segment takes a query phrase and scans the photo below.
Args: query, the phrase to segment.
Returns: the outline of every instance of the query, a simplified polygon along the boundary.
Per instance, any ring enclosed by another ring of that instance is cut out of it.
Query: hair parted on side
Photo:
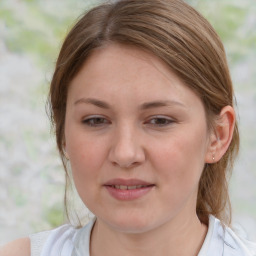
[[[64,41],[58,58],[49,93],[49,104],[52,121],[56,134],[57,144],[66,173],[66,182],[70,184],[63,147],[65,143],[64,133],[67,95],[70,82],[75,77],[90,54],[97,48],[113,42],[133,46],[150,52],[163,60],[182,81],[199,96],[204,105],[209,129],[214,129],[214,124],[217,116],[223,107],[229,105],[234,107],[234,94],[225,52],[222,42],[212,27],[206,19],[190,6],[181,0],[121,0],[110,3],[104,3],[88,11],[71,30]],[[197,215],[202,222],[207,223],[209,213],[220,219],[223,223],[230,224],[231,220],[231,208],[228,190],[228,180],[231,173],[235,157],[239,149],[239,134],[236,122],[232,140],[228,150],[219,162],[212,164],[206,164],[201,177],[199,185],[197,204]]]

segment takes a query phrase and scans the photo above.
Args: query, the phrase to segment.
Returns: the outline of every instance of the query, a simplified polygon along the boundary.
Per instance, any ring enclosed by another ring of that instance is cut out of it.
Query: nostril
[[[139,165],[141,163],[137,162],[134,162],[125,164],[121,164],[116,162],[112,162],[113,165],[116,166],[126,169],[134,168],[135,167]]]
[[[145,161],[145,153],[142,147],[134,137],[132,140],[127,138],[127,135],[125,138],[123,137],[118,140],[114,140],[109,153],[109,159],[111,163],[115,166],[117,166],[123,168],[131,168],[135,167]]]

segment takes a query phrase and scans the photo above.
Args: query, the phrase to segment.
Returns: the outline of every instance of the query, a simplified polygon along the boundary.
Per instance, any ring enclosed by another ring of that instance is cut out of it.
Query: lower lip
[[[118,200],[123,200],[125,201],[134,200],[142,197],[148,193],[152,190],[154,186],[150,186],[136,189],[126,190],[119,189],[109,186],[105,186],[105,187],[112,197],[113,197]]]

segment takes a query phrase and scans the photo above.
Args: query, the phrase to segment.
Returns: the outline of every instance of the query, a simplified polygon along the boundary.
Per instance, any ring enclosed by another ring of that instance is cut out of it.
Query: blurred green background
[[[95,5],[98,1],[74,0],[0,0],[0,162],[0,244],[30,233],[52,228],[63,223],[64,219],[63,210],[63,194],[64,172],[61,166],[56,149],[53,135],[50,130],[50,126],[45,110],[45,105],[48,89],[57,55],[64,37],[81,14],[88,8]],[[256,83],[256,0],[186,0],[203,14],[212,24],[223,40],[227,53],[237,99],[239,119],[241,134],[241,152],[235,168],[230,187],[234,212],[234,222],[244,227],[250,238],[256,241]]]

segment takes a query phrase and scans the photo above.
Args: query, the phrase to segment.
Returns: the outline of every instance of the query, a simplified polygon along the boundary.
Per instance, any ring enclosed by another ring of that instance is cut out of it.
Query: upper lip
[[[123,179],[117,178],[119,179],[114,179],[110,180],[103,184],[106,186],[120,185],[129,186],[137,186],[142,185],[144,186],[155,185],[153,184],[152,183],[137,179]]]

